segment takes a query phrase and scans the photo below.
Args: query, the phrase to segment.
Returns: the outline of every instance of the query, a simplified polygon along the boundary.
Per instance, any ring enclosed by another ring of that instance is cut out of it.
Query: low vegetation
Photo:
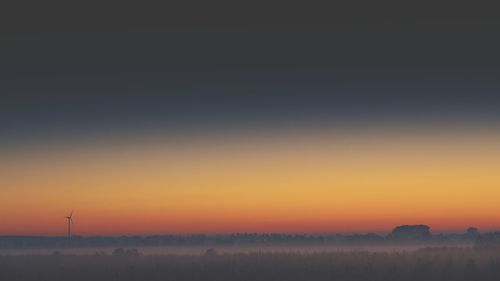
[[[48,280],[52,281],[65,280],[173,280],[177,281],[204,280],[224,281],[255,280],[263,281],[268,280],[354,280],[358,281],[369,280],[423,280],[427,281],[438,280],[500,280],[500,252],[496,250],[479,250],[472,248],[442,247],[440,248],[426,248],[410,252],[401,251],[385,252],[352,251],[346,252],[302,253],[294,252],[258,253],[260,252],[233,254],[217,253],[216,249],[210,249],[199,255],[143,255],[132,249],[122,249],[110,254],[100,252],[93,255],[66,255],[59,253],[52,255],[10,255],[0,256],[0,280]]]

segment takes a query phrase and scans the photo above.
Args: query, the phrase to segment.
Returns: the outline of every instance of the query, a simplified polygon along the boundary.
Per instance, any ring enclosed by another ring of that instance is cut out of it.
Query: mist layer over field
[[[0,280],[123,280],[279,280],[452,280],[500,280],[500,252],[495,250],[480,250],[469,247],[429,247],[412,251],[400,250],[385,251],[379,250],[368,251],[356,250],[313,252],[288,252],[282,251],[226,253],[212,249],[200,254],[148,254],[144,255],[128,249],[109,254],[103,253],[72,255],[64,255],[57,252],[51,255],[0,255]]]
[[[332,244],[255,244],[231,245],[181,245],[159,246],[144,246],[122,247],[136,249],[141,253],[145,255],[177,255],[181,256],[186,255],[201,255],[211,248],[216,249],[219,254],[248,254],[252,253],[281,254],[287,253],[304,254],[330,253],[359,251],[372,252],[412,252],[426,247],[430,247],[434,244],[415,243],[415,244],[406,243],[401,245],[367,244],[352,245]],[[118,247],[105,246],[107,247],[89,247],[67,248],[34,248],[12,249],[1,249],[0,255],[11,256],[42,255],[52,255],[55,253],[74,256],[100,254],[111,255]],[[473,244],[463,242],[459,243],[442,243],[438,245],[441,247],[469,247]]]

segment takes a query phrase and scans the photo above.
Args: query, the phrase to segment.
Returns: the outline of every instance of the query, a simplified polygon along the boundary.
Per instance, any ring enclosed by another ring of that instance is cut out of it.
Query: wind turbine
[[[73,223],[72,214],[73,216],[73,211],[70,211],[72,212],[68,215],[70,216],[64,217],[67,219],[68,227],[68,239],[72,238],[71,237],[71,224]]]

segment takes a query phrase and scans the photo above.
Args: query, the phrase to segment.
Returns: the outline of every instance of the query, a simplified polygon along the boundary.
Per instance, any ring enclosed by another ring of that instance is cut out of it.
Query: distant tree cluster
[[[398,240],[410,240],[414,241],[427,240],[431,238],[430,227],[426,225],[403,225],[395,228],[394,228],[389,237],[390,238]]]
[[[138,250],[134,248],[128,249],[120,248],[118,248],[114,250],[112,254],[114,256],[119,256],[134,257],[138,257],[142,255]]]
[[[409,243],[457,243],[472,242],[485,237],[491,240],[496,238],[500,239],[500,233],[486,233],[482,236],[476,228],[468,228],[464,233],[432,234],[428,225],[404,225],[396,227],[389,235],[381,235],[373,233],[359,234],[294,234],[272,233],[242,233],[209,235],[205,234],[189,235],[164,235],[142,236],[122,236],[116,237],[94,236],[89,237],[73,236],[69,239],[65,237],[43,237],[21,236],[0,236],[0,249],[31,248],[54,248],[77,247],[123,247],[146,246],[191,245],[231,245],[254,244],[288,244],[292,243],[299,244],[338,244],[347,245]]]

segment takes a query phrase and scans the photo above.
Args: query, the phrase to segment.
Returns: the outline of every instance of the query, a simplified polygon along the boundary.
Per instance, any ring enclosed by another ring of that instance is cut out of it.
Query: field
[[[0,254],[0,280],[48,280],[52,281],[67,280],[172,280],[180,281],[201,280],[235,281],[242,280],[368,280],[427,280],[500,280],[500,252],[495,250],[475,250],[469,247],[435,247],[416,250],[366,251],[358,251],[354,250],[294,252],[279,251],[230,253],[226,252],[210,251],[200,254],[123,254],[117,255],[101,252],[93,254],[64,254],[56,253],[49,255]]]

